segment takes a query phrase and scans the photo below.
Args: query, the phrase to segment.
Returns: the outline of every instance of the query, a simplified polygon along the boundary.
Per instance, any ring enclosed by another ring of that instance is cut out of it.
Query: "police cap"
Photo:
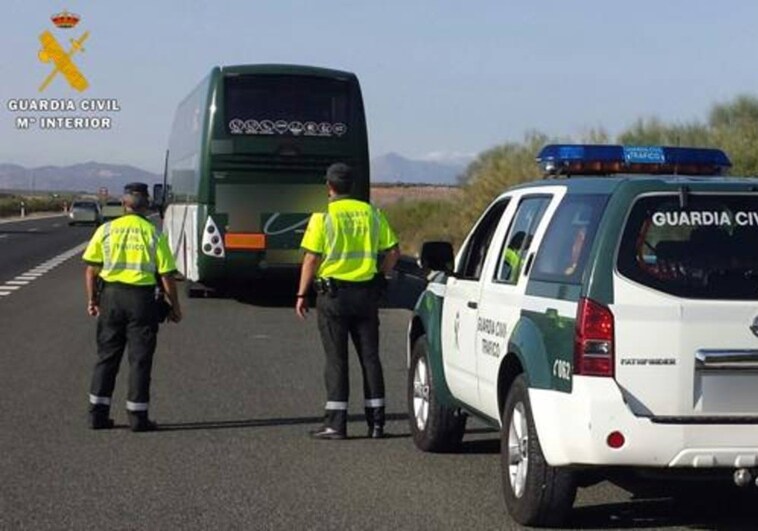
[[[326,175],[326,182],[334,184],[346,184],[344,185],[352,184],[354,180],[354,172],[351,167],[344,163],[334,163],[327,168]]]
[[[124,191],[125,194],[140,194],[144,196],[149,196],[148,185],[144,183],[138,182],[134,182],[126,185],[125,184]]]

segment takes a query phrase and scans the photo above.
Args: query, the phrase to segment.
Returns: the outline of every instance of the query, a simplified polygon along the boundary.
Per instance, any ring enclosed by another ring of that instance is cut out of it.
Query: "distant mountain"
[[[457,177],[465,171],[468,161],[462,158],[450,161],[424,160],[415,160],[406,158],[396,153],[389,153],[371,160],[371,178],[373,182],[380,183],[433,184],[453,185],[458,184]]]
[[[73,191],[97,192],[101,188],[108,188],[111,194],[118,194],[125,183],[139,181],[151,185],[162,181],[162,176],[128,165],[117,165],[93,162],[66,166],[47,166],[28,168],[14,164],[0,164],[0,189],[21,190]],[[394,153],[389,153],[371,160],[372,181],[378,183],[432,184],[453,185],[458,184],[457,177],[465,171],[468,161],[461,157],[451,160],[413,160]]]
[[[107,188],[111,194],[118,194],[126,183],[138,181],[151,185],[162,181],[162,176],[127,165],[116,165],[92,162],[67,166],[45,166],[34,168],[26,168],[13,164],[0,164],[0,189],[66,191],[79,191],[96,192],[102,187]]]

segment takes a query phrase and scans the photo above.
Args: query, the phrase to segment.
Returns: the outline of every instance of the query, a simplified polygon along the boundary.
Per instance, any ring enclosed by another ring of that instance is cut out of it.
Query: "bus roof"
[[[251,65],[237,65],[221,66],[220,70],[222,74],[238,74],[242,75],[253,74],[303,75],[306,76],[315,76],[335,78],[341,78],[353,80],[356,79],[356,75],[350,72],[304,65],[278,64],[253,64]]]

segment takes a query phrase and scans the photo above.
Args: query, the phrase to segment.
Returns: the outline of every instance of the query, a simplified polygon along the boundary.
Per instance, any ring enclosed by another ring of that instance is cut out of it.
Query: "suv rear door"
[[[464,243],[456,262],[456,273],[448,279],[442,313],[441,339],[444,368],[448,385],[453,395],[460,400],[475,407],[478,401],[476,366],[476,356],[474,342],[476,330],[477,309],[481,287],[480,281],[485,265],[486,258],[501,218],[508,208],[510,198],[504,198],[495,202],[482,216]]]
[[[496,388],[500,364],[507,353],[509,337],[520,317],[529,271],[546,225],[566,189],[562,187],[542,187],[538,189],[514,194],[513,200],[516,206],[512,215],[504,216],[497,234],[497,240],[491,245],[494,255],[487,265],[482,282],[483,286],[479,302],[475,340],[480,411],[495,419],[499,419],[500,415]]]
[[[635,414],[676,422],[726,416],[758,416],[758,249],[758,193],[689,193],[683,191],[679,193],[661,193],[644,195],[637,198],[627,218],[616,261],[617,270],[614,276],[614,304],[610,307],[615,317],[616,379]]]

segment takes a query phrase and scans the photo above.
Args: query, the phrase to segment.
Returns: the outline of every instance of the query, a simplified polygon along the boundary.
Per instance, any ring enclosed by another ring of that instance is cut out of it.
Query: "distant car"
[[[85,200],[73,201],[69,213],[69,225],[86,224],[98,225],[101,221],[101,212],[99,204],[95,201]]]
[[[122,202],[119,200],[108,200],[103,206],[101,211],[102,219],[105,221],[111,220],[119,217],[124,214],[124,210]]]

